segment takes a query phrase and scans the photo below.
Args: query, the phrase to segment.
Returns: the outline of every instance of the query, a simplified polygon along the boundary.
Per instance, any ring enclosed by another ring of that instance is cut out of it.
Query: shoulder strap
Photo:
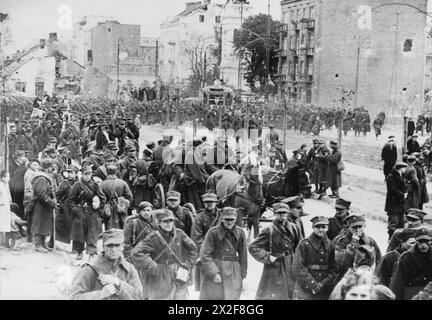
[[[180,260],[176,255],[170,246],[170,244],[172,244],[174,242],[175,236],[173,237],[172,241],[168,244],[166,240],[163,237],[157,229],[156,233],[162,243],[165,247],[174,257],[179,264],[183,266],[184,264],[184,263],[180,261]]]

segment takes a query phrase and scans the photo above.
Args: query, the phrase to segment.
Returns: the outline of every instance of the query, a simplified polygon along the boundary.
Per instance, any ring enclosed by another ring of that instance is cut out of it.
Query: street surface
[[[345,199],[352,201],[352,212],[359,212],[366,215],[366,233],[376,240],[382,252],[386,251],[387,243],[386,217],[384,209],[386,189],[379,161],[370,160],[371,165],[366,166],[362,163],[369,157],[380,156],[381,149],[387,137],[391,132],[384,130],[383,136],[377,141],[371,132],[367,137],[355,137],[350,132],[348,137],[344,137],[342,153],[346,169],[343,173],[342,181],[343,185],[340,194]],[[21,300],[32,299],[54,300],[59,299],[66,299],[58,291],[56,282],[59,277],[71,264],[76,266],[75,255],[71,255],[71,245],[56,242],[56,252],[46,254],[34,252],[32,244],[25,243],[23,250],[15,252],[0,247],[0,299],[17,299]],[[306,200],[304,211],[309,215],[303,218],[306,235],[308,236],[312,231],[310,219],[316,215],[332,216],[334,212],[331,199],[325,197],[324,201],[310,199]],[[241,299],[254,299],[256,290],[261,276],[263,265],[249,257],[248,275],[244,282],[244,290]],[[177,134],[171,146],[176,146],[179,139],[178,130],[158,125],[154,126],[142,126],[140,142],[141,151],[147,142],[160,140],[162,134]],[[307,143],[309,149],[313,137],[289,131],[287,137],[287,150],[299,148],[302,143]],[[325,131],[321,135],[328,140],[336,138],[336,131],[330,132]],[[190,299],[198,299],[198,293],[191,286],[190,291]],[[353,152],[364,152],[357,158],[344,148],[352,148]],[[428,203],[424,209],[429,213],[426,219],[431,219],[431,207]],[[426,137],[419,137],[420,144]],[[432,187],[428,182],[428,190],[430,191]],[[204,133],[200,128],[198,134]],[[281,139],[284,133],[279,132]],[[355,151],[357,145],[359,150]]]

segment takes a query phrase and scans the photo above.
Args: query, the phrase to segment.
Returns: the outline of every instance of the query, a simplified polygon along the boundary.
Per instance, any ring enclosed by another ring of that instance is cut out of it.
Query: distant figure
[[[384,162],[384,164],[383,171],[386,178],[390,173],[397,160],[397,149],[395,145],[394,138],[394,136],[389,136],[388,142],[385,144],[382,150],[381,154],[381,158]]]

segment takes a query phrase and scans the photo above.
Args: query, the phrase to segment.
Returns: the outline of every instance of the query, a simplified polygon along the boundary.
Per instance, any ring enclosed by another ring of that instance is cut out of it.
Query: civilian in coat
[[[415,155],[417,159],[415,165],[414,165],[419,183],[419,203],[418,207],[419,209],[423,209],[423,204],[429,202],[429,198],[427,190],[426,175],[423,165],[423,161],[424,159],[421,153],[415,153],[412,155]]]
[[[408,137],[413,135],[415,130],[415,122],[413,121],[411,117],[410,117],[407,124],[407,135]]]
[[[366,224],[364,216],[351,215],[346,218],[347,225],[349,225],[349,229],[334,239],[333,243],[335,250],[335,260],[338,266],[339,280],[346,273],[348,269],[353,267],[356,251],[360,246],[365,245],[372,247],[374,250],[375,263],[381,260],[381,252],[375,240],[369,236],[366,235],[364,231]]]
[[[382,150],[381,154],[381,158],[384,162],[383,171],[386,178],[390,173],[397,160],[397,149],[395,145],[394,138],[394,136],[389,136],[388,142],[385,144]]]
[[[416,158],[413,154],[407,157],[408,167],[406,168],[404,176],[408,194],[405,203],[405,212],[411,208],[419,208],[420,196],[419,198],[420,192],[420,184],[415,166]]]
[[[338,169],[338,165],[341,160],[342,155],[337,146],[337,142],[333,141],[330,142],[331,154],[325,155],[328,163],[327,180],[327,186],[331,188],[332,193],[331,198],[339,198],[339,189],[342,185],[341,178],[341,173]]]
[[[296,280],[294,292],[294,299],[305,300],[327,300],[333,288],[333,283],[338,273],[334,255],[334,249],[326,235],[329,223],[327,218],[322,216],[317,216],[311,220],[313,229],[313,233],[306,239],[301,240],[295,251],[293,266],[293,274]]]
[[[141,300],[143,292],[137,271],[132,264],[128,262],[123,258],[122,253],[124,242],[123,231],[118,229],[111,229],[101,234],[103,245],[103,252],[95,258],[92,262],[84,264],[82,268],[76,275],[72,284],[71,298],[75,300]]]
[[[330,151],[326,148],[324,140],[320,140],[319,145],[319,146],[316,152],[315,157],[317,164],[317,180],[320,189],[316,190],[316,193],[320,194],[324,194],[326,193],[327,185],[328,187],[327,183],[328,173],[327,175],[328,166],[327,155],[329,155]]]
[[[417,140],[418,136],[419,135],[413,135],[411,139],[408,139],[407,144],[407,154],[410,155],[415,152],[421,152],[421,149],[419,144]]]
[[[387,189],[385,208],[384,210],[387,212],[388,218],[388,229],[389,239],[391,238],[394,232],[398,228],[403,228],[405,221],[405,200],[407,197],[406,188],[404,179],[405,171],[407,167],[407,163],[399,162],[394,167],[388,176],[386,181]]]
[[[32,207],[32,224],[31,228],[36,251],[46,253],[52,250],[46,246],[46,237],[52,235],[53,227],[53,216],[54,210],[57,206],[57,203],[55,195],[55,184],[51,175],[54,169],[53,163],[52,159],[47,158],[42,160],[41,166],[41,170],[33,180],[33,193],[34,197]]]
[[[432,250],[431,246],[432,236],[431,230],[423,228],[416,233],[416,245],[401,255],[396,265],[390,284],[390,288],[395,294],[397,300],[409,300],[426,286],[432,279]]]
[[[92,260],[97,253],[97,242],[98,236],[102,231],[100,215],[106,202],[106,198],[99,185],[92,180],[92,168],[89,166],[82,166],[82,177],[73,185],[68,197],[67,202],[70,208],[72,217],[71,236],[73,252],[77,252],[77,259],[82,259],[83,255],[84,247],[86,247],[86,251],[89,256],[89,260]]]
[[[103,150],[104,146],[108,143],[115,140],[114,134],[109,130],[107,128],[107,124],[106,122],[102,120],[99,124],[99,128],[96,134],[96,144],[95,149],[98,150]]]
[[[192,226],[194,222],[194,218],[191,212],[186,208],[180,206],[181,196],[179,192],[173,191],[169,191],[166,195],[166,204],[168,209],[173,212],[175,219],[174,223],[176,227],[182,230],[189,236],[191,235]]]
[[[302,238],[300,231],[297,225],[288,221],[289,207],[283,203],[277,203],[273,205],[275,214],[275,218],[271,225],[260,233],[255,241],[250,245],[249,250],[250,254],[259,262],[264,263],[264,268],[256,295],[256,300],[285,300],[292,299],[295,281],[292,270],[292,264],[295,251],[298,244]]]
[[[169,209],[161,209],[153,212],[157,222],[157,230],[151,233],[132,250],[131,257],[134,264],[146,274],[147,292],[149,300],[186,300],[188,291],[188,284],[190,284],[190,272],[195,264],[198,254],[196,244],[181,230],[174,227],[174,215]]]
[[[316,172],[314,169],[315,167],[315,155],[319,145],[319,140],[314,138],[313,142],[313,146],[308,152],[306,156],[305,168],[310,175],[311,177],[311,182],[315,184],[315,190],[318,190],[318,182]]]
[[[391,280],[393,274],[394,268],[398,260],[402,253],[411,249],[416,243],[415,236],[416,230],[410,229],[405,229],[400,233],[399,240],[399,244],[397,248],[393,250],[388,252],[384,255],[379,263],[376,268],[374,273],[379,280],[381,284],[382,284],[388,287],[390,286]]]
[[[347,227],[345,221],[346,217],[349,215],[349,211],[351,203],[350,201],[347,201],[341,198],[337,198],[335,205],[336,212],[334,217],[329,218],[329,225],[327,233],[328,240],[333,240],[337,236],[343,232]]]
[[[222,211],[222,221],[215,227],[210,229],[205,237],[201,248],[200,255],[201,264],[204,271],[204,276],[201,280],[200,300],[239,300],[242,289],[242,282],[245,278],[247,273],[247,246],[245,233],[240,227],[236,226],[237,210],[230,207],[225,207]]]
[[[117,167],[114,165],[109,165],[107,168],[107,172],[108,176],[106,180],[102,182],[101,186],[101,190],[105,195],[107,203],[109,203],[111,207],[111,217],[104,218],[104,224],[106,229],[115,228],[119,228],[123,229],[124,222],[128,213],[118,213],[117,208],[118,198],[122,197],[129,201],[129,205],[132,204],[133,196],[127,183],[123,180],[117,177]]]

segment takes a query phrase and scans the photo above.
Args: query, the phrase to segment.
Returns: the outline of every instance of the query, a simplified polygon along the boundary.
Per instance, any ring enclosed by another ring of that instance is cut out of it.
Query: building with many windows
[[[365,0],[361,2],[354,0],[285,0],[281,2],[282,14],[280,79],[284,93],[291,96],[291,101],[325,107],[340,107],[340,88],[357,93],[347,108],[366,107],[373,115],[383,111],[391,117],[399,117],[403,108],[411,107],[416,115],[422,110],[425,85],[425,76],[426,20],[427,0],[411,0],[395,3],[384,0]]]

